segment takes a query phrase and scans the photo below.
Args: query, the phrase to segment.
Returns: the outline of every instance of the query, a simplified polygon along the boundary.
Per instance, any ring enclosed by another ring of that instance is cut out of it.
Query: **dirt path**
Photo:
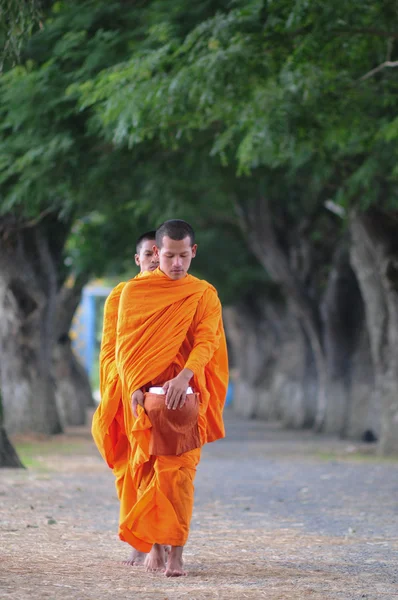
[[[228,439],[205,448],[196,483],[196,502],[190,539],[185,552],[189,577],[173,580],[145,573],[142,568],[127,568],[121,564],[129,549],[117,539],[117,504],[112,475],[101,461],[86,430],[74,430],[56,440],[21,444],[21,454],[32,467],[26,472],[7,470],[0,471],[0,598],[12,600],[39,599],[116,600],[127,599],[251,599],[374,600],[398,598],[398,462],[379,460],[371,454],[374,450],[304,433],[281,432],[276,426],[253,422],[242,422],[228,417]]]

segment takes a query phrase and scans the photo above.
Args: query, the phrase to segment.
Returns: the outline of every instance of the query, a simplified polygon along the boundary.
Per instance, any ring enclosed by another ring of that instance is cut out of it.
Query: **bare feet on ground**
[[[173,546],[170,551],[168,558],[167,563],[165,574],[168,577],[175,577],[184,576],[188,574],[183,570],[183,561],[182,556],[183,550],[183,546]]]
[[[145,568],[147,572],[165,571],[166,565],[166,555],[165,546],[158,544],[154,544],[151,551],[147,556],[144,563]]]
[[[139,566],[144,565],[145,559],[147,555],[148,554],[139,551],[135,549],[133,549],[130,558],[127,560],[123,561],[123,564],[129,566]]]

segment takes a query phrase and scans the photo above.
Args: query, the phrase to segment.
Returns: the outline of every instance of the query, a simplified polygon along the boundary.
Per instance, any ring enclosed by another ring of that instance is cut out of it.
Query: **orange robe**
[[[226,345],[221,316],[221,308],[215,289],[206,282],[188,275],[182,280],[172,281],[158,269],[153,273],[142,273],[124,286],[120,299],[116,346],[116,361],[122,387],[123,419],[120,419],[120,398],[110,394],[101,416],[101,432],[95,436],[101,452],[108,463],[112,463],[123,438],[128,438],[127,456],[124,460],[124,470],[118,491],[121,502],[119,537],[141,551],[148,552],[154,543],[177,545],[184,545],[187,539],[193,504],[193,481],[200,456],[200,448],[178,456],[150,456],[149,449],[151,424],[144,410],[140,410],[139,417],[134,419],[131,408],[131,393],[144,386],[160,384],[176,376],[185,366],[194,372],[192,384],[201,397],[198,424],[202,444],[224,437],[222,413],[226,393],[228,374]]]
[[[100,391],[101,401],[94,414],[92,425],[92,434],[95,442],[102,456],[114,473],[116,480],[116,489],[120,500],[128,453],[128,439],[125,432],[122,398],[122,386],[117,369],[115,352],[116,348],[116,336],[119,304],[121,294],[126,282],[121,282],[112,291],[105,302],[104,311],[102,339],[99,364],[100,370]]]
[[[122,494],[123,489],[131,490],[132,486],[129,467],[131,450],[125,429],[122,396],[122,384],[117,370],[116,359],[116,339],[118,315],[120,297],[126,282],[120,282],[112,291],[106,300],[104,307],[103,326],[99,365],[100,377],[100,392],[101,400],[93,416],[92,425],[92,435],[99,451],[105,461],[112,470],[115,476],[115,482],[117,494],[120,501],[120,522],[131,508],[131,499],[128,494]],[[149,465],[147,470],[150,475],[152,470]]]

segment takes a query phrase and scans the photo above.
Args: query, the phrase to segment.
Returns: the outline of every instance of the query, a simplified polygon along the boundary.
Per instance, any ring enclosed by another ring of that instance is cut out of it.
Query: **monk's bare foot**
[[[123,564],[129,566],[138,566],[143,565],[147,554],[139,551],[135,549],[133,549],[130,558],[127,560],[123,561]]]
[[[182,556],[183,550],[183,546],[173,546],[169,554],[165,574],[168,577],[173,577],[186,576],[187,574],[183,568],[183,561]]]
[[[154,544],[151,551],[147,556],[144,563],[145,568],[147,572],[153,572],[164,571],[166,567],[165,548],[163,545],[158,544]]]

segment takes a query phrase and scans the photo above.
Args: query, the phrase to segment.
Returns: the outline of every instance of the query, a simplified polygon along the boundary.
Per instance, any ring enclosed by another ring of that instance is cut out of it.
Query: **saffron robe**
[[[103,326],[101,348],[99,360],[100,382],[100,394],[101,400],[93,416],[92,427],[92,435],[99,451],[105,461],[112,470],[116,479],[116,488],[119,500],[121,493],[128,457],[128,439],[125,432],[122,398],[122,386],[117,369],[115,351],[116,353],[116,340],[118,313],[121,293],[127,282],[120,282],[112,291],[105,302],[104,309]]]
[[[198,425],[202,444],[224,437],[222,413],[226,392],[228,373],[226,346],[221,316],[221,308],[215,289],[208,283],[188,275],[181,280],[172,281],[158,269],[152,273],[143,273],[123,286],[119,304],[116,349],[116,362],[122,389],[122,403],[112,387],[98,421],[99,426],[95,437],[101,452],[109,464],[118,467],[118,458],[125,453],[121,461],[124,467],[123,474],[120,478],[118,492],[121,504],[119,536],[140,551],[148,552],[154,543],[184,545],[187,539],[193,503],[193,481],[201,450],[196,449],[179,456],[151,456],[149,450],[151,424],[144,410],[139,408],[139,417],[135,420],[131,408],[131,393],[144,386],[159,385],[174,377],[186,366],[195,373],[191,383],[200,396]],[[128,438],[127,456],[124,442]]]

